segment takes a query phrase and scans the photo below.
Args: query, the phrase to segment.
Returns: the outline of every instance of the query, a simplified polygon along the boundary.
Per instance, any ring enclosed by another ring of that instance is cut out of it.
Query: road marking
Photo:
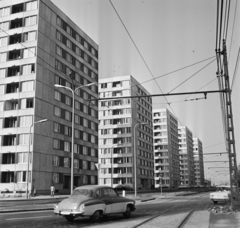
[[[4,219],[7,220],[17,220],[28,219],[39,218],[50,217],[54,217],[52,216],[39,216],[37,217],[30,217],[18,218]]]

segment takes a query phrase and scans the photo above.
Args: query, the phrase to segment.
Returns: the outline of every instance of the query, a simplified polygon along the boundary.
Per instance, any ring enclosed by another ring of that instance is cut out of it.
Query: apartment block
[[[98,102],[88,102],[98,97],[98,85],[87,86],[83,86],[93,82],[98,82],[98,45],[58,8],[50,0],[2,0],[0,4],[0,129],[0,180],[1,190],[7,189],[11,192],[25,192],[27,186],[30,191],[36,189],[38,193],[49,193],[50,186],[54,183],[56,191],[69,194],[70,189],[71,159],[72,119],[73,101],[75,105],[74,128],[74,186],[89,184],[97,184],[97,170],[94,164],[98,162]],[[71,88],[76,90],[74,102]],[[37,122],[47,118],[47,122]],[[55,84],[63,87],[58,89]],[[27,179],[27,170],[30,171]]]
[[[99,184],[107,185],[115,187],[119,185],[131,185],[134,189],[136,180],[136,186],[138,189],[149,188],[153,186],[154,182],[154,169],[152,125],[152,100],[145,88],[138,83],[130,74],[125,76],[121,76],[101,79],[99,81],[99,92],[100,96],[99,107],[99,164],[100,164],[98,176]],[[136,167],[134,160],[135,156],[136,154]],[[130,96],[138,96],[133,98]]]
[[[204,170],[203,155],[203,151],[202,142],[199,138],[195,137],[193,139],[193,144],[194,162],[195,178],[195,182],[196,186],[204,186]]]
[[[154,148],[154,157],[155,165],[154,169],[155,177],[155,188],[164,187],[172,188],[176,188],[180,185],[179,156],[178,133],[178,120],[168,109],[164,108],[165,109],[153,109],[153,126]]]
[[[194,164],[193,145],[193,135],[191,131],[185,126],[179,126],[178,129],[179,150],[180,164],[180,187],[191,187],[195,186],[195,179]]]

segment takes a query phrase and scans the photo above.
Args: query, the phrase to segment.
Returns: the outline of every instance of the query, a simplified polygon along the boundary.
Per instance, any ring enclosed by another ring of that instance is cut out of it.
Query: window
[[[1,8],[0,11],[0,17],[1,17],[5,16],[10,15],[10,7],[4,7],[6,8]]]
[[[54,115],[60,117],[61,115],[61,109],[60,108],[55,106],[54,109]]]
[[[56,139],[53,139],[53,148],[56,149],[60,149],[60,140]]]
[[[83,175],[82,178],[83,185],[84,184],[88,184],[88,180],[87,175]]]
[[[25,20],[25,26],[35,25],[37,22],[37,16],[32,16],[30,17],[26,17]]]
[[[82,168],[86,170],[88,169],[88,162],[83,160],[82,163]]]
[[[74,159],[74,168],[79,169],[79,160],[78,159]]]
[[[23,50],[23,58],[28,58],[36,56],[35,55],[35,47],[31,47],[33,48],[27,48]]]
[[[7,53],[0,53],[0,62],[6,62],[7,58]]]
[[[69,152],[70,152],[70,142],[64,141],[64,151]]]
[[[0,69],[0,78],[5,78],[6,74],[6,69],[4,68],[5,69]]]
[[[64,167],[70,167],[70,159],[68,158],[64,158]]]
[[[83,155],[87,155],[87,147],[85,146],[83,146]]]
[[[54,127],[54,132],[59,133],[60,133],[60,124],[58,123],[54,123],[53,129]]]
[[[54,98],[59,101],[60,101],[61,97],[61,93],[59,91],[55,91]]]
[[[24,65],[22,68],[22,72],[23,76],[25,74],[30,74],[35,72],[35,68],[34,64],[30,64],[28,65]]]
[[[31,126],[32,122],[32,116],[21,116],[20,119],[20,127],[22,127]]]
[[[24,33],[24,40],[23,38],[24,42],[32,41],[36,40],[36,31],[34,31],[32,32]]]
[[[29,91],[33,91],[34,89],[34,81],[25,81],[27,82],[22,82],[22,87],[21,91],[24,92]]]
[[[0,24],[0,29],[4,31],[7,30],[9,30],[9,22],[3,22],[1,23]]]
[[[30,1],[32,2],[27,2],[26,5],[26,11],[37,9],[37,1]]]
[[[4,37],[0,38],[0,47],[7,46],[8,38],[9,37]]]
[[[26,182],[26,171],[17,171],[17,182]],[[29,175],[30,177],[30,172]]]
[[[59,173],[53,173],[52,180],[53,178],[53,183],[59,183]]]
[[[19,145],[28,145],[29,143],[29,134],[20,134],[19,137]]]
[[[62,48],[58,46],[56,46],[56,51],[58,55],[62,56]]]
[[[17,159],[18,163],[28,163],[28,153],[26,152],[24,153],[17,153]],[[31,156],[29,160],[30,160],[31,163]],[[30,154],[29,154],[30,156],[32,155]]]
[[[53,156],[53,166],[59,166],[59,157],[57,156]]]

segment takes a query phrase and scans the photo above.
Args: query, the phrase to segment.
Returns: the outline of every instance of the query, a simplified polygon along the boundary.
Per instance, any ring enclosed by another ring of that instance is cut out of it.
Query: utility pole
[[[223,72],[225,88],[226,92],[225,93],[224,99],[226,110],[225,116],[226,120],[226,129],[227,149],[229,157],[229,168],[230,176],[231,196],[231,203],[233,207],[233,198],[234,196],[236,200],[239,200],[239,194],[238,177],[237,166],[236,155],[235,142],[234,131],[233,116],[232,111],[231,92],[229,80],[228,63],[227,58],[227,54],[226,43],[224,39],[223,42],[223,49],[221,53],[223,56]]]

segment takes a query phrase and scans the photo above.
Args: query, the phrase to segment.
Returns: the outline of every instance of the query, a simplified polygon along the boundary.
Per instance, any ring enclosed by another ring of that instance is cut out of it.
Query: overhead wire
[[[232,81],[231,90],[232,92],[233,88],[235,81],[238,69],[239,60],[240,48],[239,46],[238,54],[236,62],[235,67],[233,78]]]
[[[170,93],[180,86],[193,77],[205,68],[209,65],[216,60],[216,58],[209,63],[203,67],[195,73],[181,83],[170,91],[167,93]]]
[[[156,82],[156,84],[163,95],[163,92],[161,88],[157,82],[154,78],[153,74],[150,69],[148,65],[145,60],[136,44],[128,30],[125,25],[118,12],[113,4],[111,0],[109,0],[110,3],[118,17],[127,33],[136,49],[144,63],[150,73],[152,77]],[[164,98],[168,104],[172,111],[175,116],[176,116],[180,123],[181,125],[181,122],[179,118],[177,116],[175,112],[168,101],[165,95]]]
[[[238,3],[238,0],[236,0],[235,8],[234,17],[232,31],[231,38],[230,47],[228,61],[230,62],[231,53],[232,43],[234,30],[235,24],[236,15],[236,11],[238,6],[237,7]]]

